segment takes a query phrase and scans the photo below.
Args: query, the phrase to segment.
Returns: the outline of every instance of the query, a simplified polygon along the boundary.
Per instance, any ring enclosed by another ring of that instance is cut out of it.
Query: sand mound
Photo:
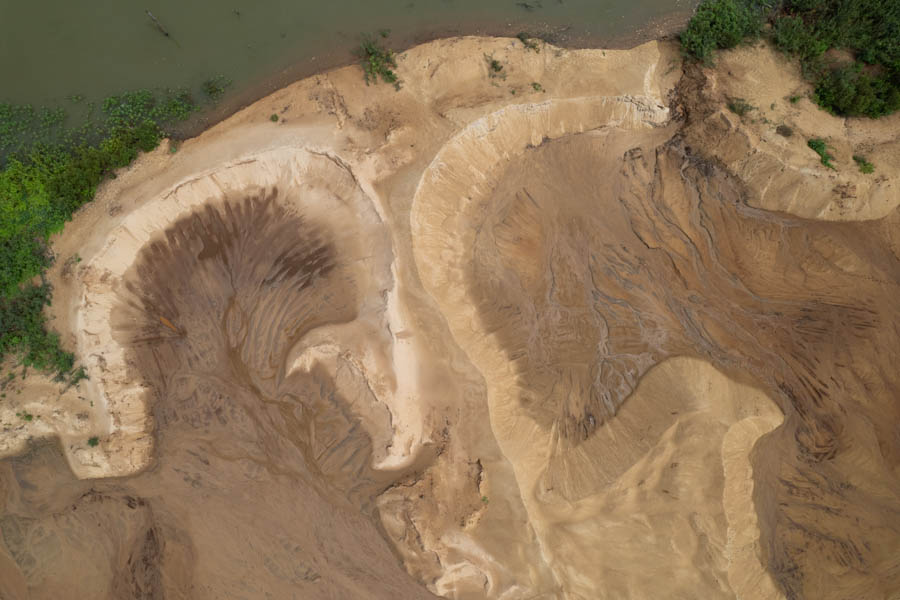
[[[0,597],[125,597],[480,598],[876,598],[896,593],[900,538],[896,386],[891,360],[899,314],[892,301],[900,275],[896,215],[868,223],[816,223],[758,209],[764,207],[838,219],[819,194],[802,206],[803,191],[786,199],[750,173],[739,145],[760,131],[712,109],[725,76],[682,71],[676,46],[652,42],[629,51],[527,49],[517,40],[463,38],[415,47],[398,58],[402,89],[365,85],[356,66],[303,80],[262,100],[172,152],[152,152],[108,184],[54,244],[60,256],[80,255],[76,268],[54,272],[56,324],[77,347],[91,378],[48,411],[49,423],[17,425],[6,448],[19,452],[26,436],[60,436],[63,454],[48,443],[0,464]],[[870,186],[843,219],[885,215],[890,178]],[[698,148],[704,126],[727,121],[730,132],[719,145]],[[758,149],[801,182],[790,157]],[[11,405],[37,404],[28,381]]]
[[[882,218],[900,205],[900,114],[876,120],[833,116],[818,108],[811,99],[812,88],[801,76],[798,64],[766,44],[721,52],[714,69],[698,70],[686,83],[686,87],[701,86],[702,92],[691,91],[691,125],[685,129],[688,141],[699,151],[721,162],[745,184],[750,204],[767,210],[782,211],[802,217],[829,220],[862,220]],[[806,142],[813,138],[824,139],[835,168],[827,168]],[[861,172],[852,156],[862,156],[875,165],[875,172],[868,174]],[[742,102],[748,107],[743,115],[736,114],[728,105]]]

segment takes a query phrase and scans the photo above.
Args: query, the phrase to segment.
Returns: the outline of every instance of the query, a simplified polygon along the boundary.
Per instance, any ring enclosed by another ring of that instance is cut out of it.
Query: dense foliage
[[[50,303],[51,288],[42,275],[53,259],[48,245],[49,237],[60,230],[76,210],[93,198],[98,185],[116,169],[128,165],[140,152],[154,149],[163,137],[166,126],[184,119],[199,108],[187,92],[152,93],[148,91],[140,91],[106,98],[96,116],[93,109],[79,128],[65,129],[65,111],[0,104],[0,265],[0,359],[14,353],[23,365],[56,372],[59,377],[76,376],[73,356],[60,348],[58,335],[47,331],[43,308]],[[210,96],[219,96],[223,80],[209,86]]]
[[[780,50],[799,58],[805,75],[815,86],[814,100],[825,109],[838,115],[878,117],[900,109],[900,0],[785,0],[768,3],[757,0],[704,0],[681,37],[682,45],[687,53],[704,62],[710,62],[714,49],[733,47],[745,39],[758,36],[767,21],[772,25],[770,33],[773,42]],[[851,58],[843,60],[825,53],[832,49],[847,51]]]
[[[765,4],[749,0],[706,0],[701,3],[686,29],[681,35],[682,46],[687,53],[704,62],[710,62],[716,49],[732,48],[747,38],[758,36],[763,25],[769,6]]]

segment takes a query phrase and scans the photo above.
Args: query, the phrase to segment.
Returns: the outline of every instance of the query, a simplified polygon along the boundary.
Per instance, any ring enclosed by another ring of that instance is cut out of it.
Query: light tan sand
[[[305,79],[261,100],[170,153],[162,147],[117,176],[56,240],[54,323],[85,364],[91,379],[63,393],[38,377],[15,383],[0,410],[2,453],[21,454],[28,439],[58,436],[63,454],[44,444],[0,464],[0,598],[418,598],[435,594],[452,598],[880,598],[900,594],[900,453],[891,352],[897,325],[896,142],[885,126],[823,120],[842,169],[824,173],[804,143],[820,115],[808,101],[775,100],[800,85],[790,67],[764,48],[726,53],[713,71],[683,66],[676,45],[653,42],[628,51],[525,49],[518,40],[461,38],[418,46],[397,57],[403,87],[365,86],[356,66]],[[774,125],[723,111],[723,98],[738,94],[796,129],[792,139],[772,138]],[[861,147],[876,166],[875,179],[858,175],[843,156]],[[864,224],[808,222],[758,208],[829,220],[885,219]],[[42,418],[27,423],[14,414],[25,409]],[[856,186],[852,195],[834,195],[835,186]],[[504,65],[499,77],[489,71],[491,57]]]

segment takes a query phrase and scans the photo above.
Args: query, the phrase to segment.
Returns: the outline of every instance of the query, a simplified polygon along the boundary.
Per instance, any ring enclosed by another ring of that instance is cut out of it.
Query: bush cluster
[[[694,16],[689,23],[687,28],[680,36],[682,47],[690,55],[706,63],[711,62],[715,50],[731,48],[737,45],[747,38],[758,36],[763,25],[767,7],[765,4],[746,0],[706,0],[699,5]]]
[[[800,59],[805,75],[815,86],[814,100],[823,108],[835,114],[849,116],[879,117],[900,109],[900,3],[896,0],[784,0],[779,3],[756,0],[704,0],[680,38],[685,52],[699,60],[709,63],[716,48],[731,48],[744,40],[757,37],[767,21],[771,26],[771,40],[781,50]],[[847,50],[853,57],[850,64],[827,58],[826,52],[831,49]]]
[[[820,138],[808,139],[808,147],[815,151],[820,157],[820,162],[826,167],[834,170],[835,168],[831,161],[835,158],[828,152],[826,141]]]
[[[181,91],[156,94],[146,90],[109,97],[102,104],[99,115],[76,129],[64,130],[65,114],[55,110],[0,104],[0,360],[14,353],[23,365],[54,372],[61,378],[83,377],[83,371],[73,370],[75,358],[60,347],[58,335],[47,330],[43,309],[50,303],[52,290],[43,275],[53,260],[48,243],[51,235],[61,230],[76,210],[92,199],[99,184],[115,170],[131,163],[140,152],[154,149],[163,137],[165,127],[191,115],[198,107],[189,94]]]
[[[360,47],[360,51],[366,84],[377,83],[380,76],[384,82],[393,84],[396,89],[400,90],[400,81],[394,70],[397,66],[394,51],[384,48],[374,37],[364,37]],[[387,37],[387,32],[382,32],[380,37]]]

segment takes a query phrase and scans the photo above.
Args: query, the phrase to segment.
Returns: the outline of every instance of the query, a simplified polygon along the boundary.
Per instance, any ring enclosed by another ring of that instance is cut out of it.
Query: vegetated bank
[[[203,97],[199,102],[188,90],[136,91],[109,97],[98,105],[81,106],[85,99],[81,96],[68,97],[74,107],[85,108],[86,115],[77,127],[66,126],[69,115],[66,110],[0,103],[0,365],[12,354],[19,365],[53,373],[61,381],[75,382],[86,376],[82,368],[75,368],[75,356],[61,347],[59,334],[48,330],[44,308],[50,304],[53,291],[44,274],[55,259],[49,245],[50,235],[61,231],[77,209],[93,199],[99,184],[117,169],[127,166],[142,152],[154,150],[175,125],[221,99],[231,82],[222,75],[205,80],[201,87]],[[376,36],[365,36],[359,51],[367,83],[377,83],[379,78],[399,89],[394,53],[380,44],[377,37],[387,38],[390,32],[383,30]]]
[[[876,118],[900,110],[900,1],[890,0],[704,0],[680,37],[684,52],[707,64],[713,60],[715,50],[733,47],[744,41],[767,37],[782,51],[799,59],[804,75],[814,86],[813,100],[825,110],[840,116],[862,116]]]
[[[67,126],[67,112],[63,109],[49,109],[0,103],[0,362],[14,354],[20,365],[53,373],[61,380],[76,381],[85,376],[82,369],[75,369],[75,357],[60,346],[59,334],[47,330],[44,307],[50,304],[52,291],[44,273],[54,260],[48,241],[51,235],[61,230],[76,210],[93,198],[99,184],[117,169],[128,165],[141,153],[156,148],[171,126],[221,98],[229,82],[222,76],[206,80],[202,87],[205,98],[200,102],[185,90],[135,91],[107,98],[98,106],[88,106],[86,116],[78,127]],[[70,97],[73,103],[82,102],[80,97]]]

